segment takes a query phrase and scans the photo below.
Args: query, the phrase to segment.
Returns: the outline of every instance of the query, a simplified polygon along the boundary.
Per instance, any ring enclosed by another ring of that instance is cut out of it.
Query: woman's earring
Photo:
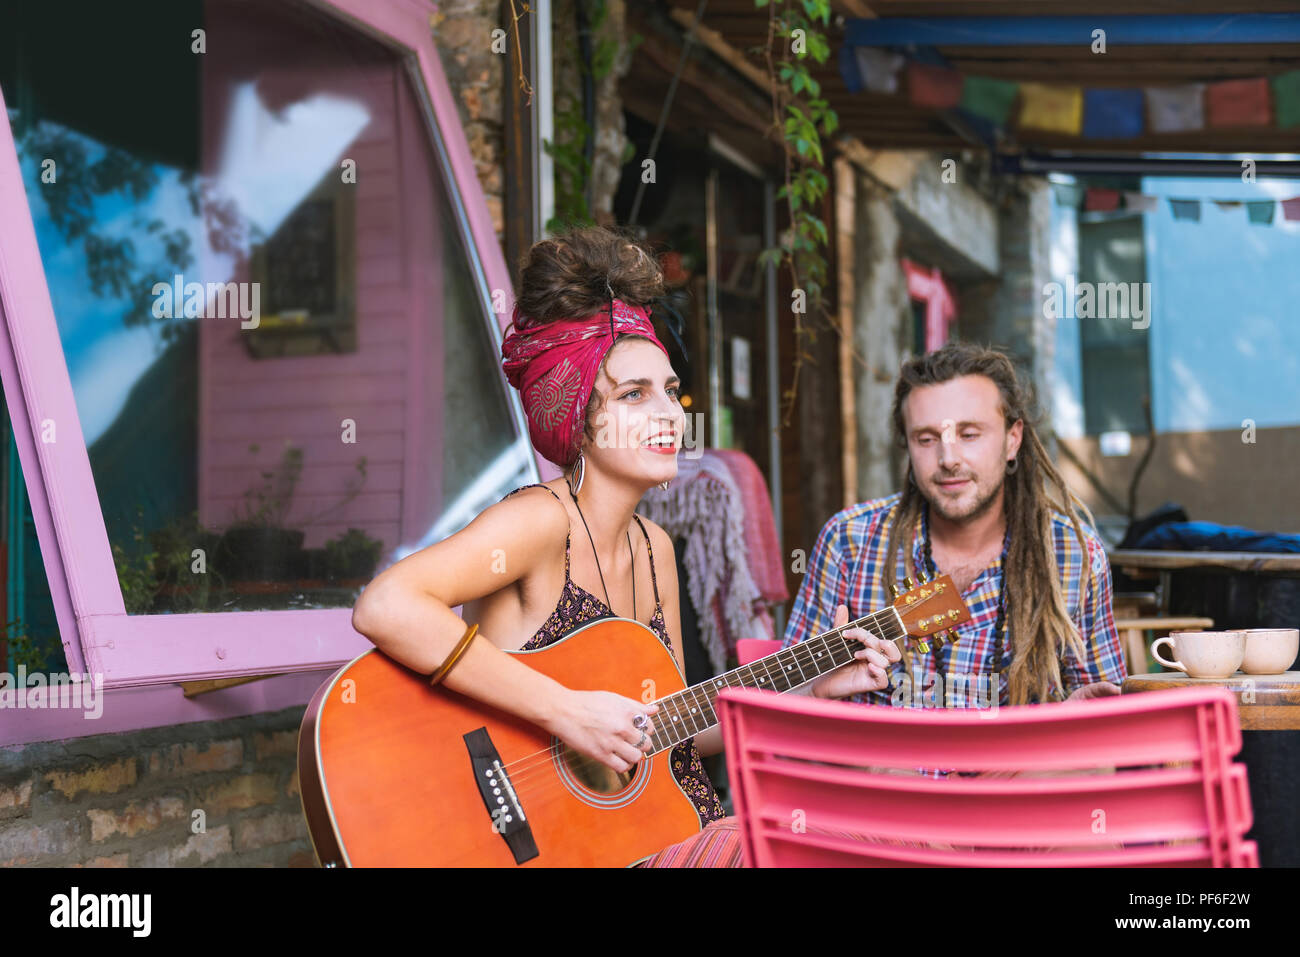
[[[572,493],[575,497],[579,493],[585,477],[585,459],[583,453],[580,451],[577,461],[575,471],[578,471],[578,479],[576,488],[571,488]]]

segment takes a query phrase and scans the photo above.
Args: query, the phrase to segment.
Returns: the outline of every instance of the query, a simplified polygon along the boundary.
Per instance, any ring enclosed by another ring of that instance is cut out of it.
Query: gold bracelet
[[[461,658],[473,639],[478,629],[478,623],[468,627],[465,633],[454,650],[450,653],[439,668],[431,675],[430,684],[435,686],[442,682]]]

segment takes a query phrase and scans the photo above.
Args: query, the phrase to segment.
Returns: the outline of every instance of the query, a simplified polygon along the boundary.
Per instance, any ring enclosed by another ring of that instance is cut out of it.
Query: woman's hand
[[[552,718],[546,725],[547,730],[575,750],[618,772],[627,772],[653,749],[654,722],[651,718],[660,708],[655,704],[648,704],[610,692],[598,691],[571,691],[562,698]],[[643,728],[637,728],[633,720],[639,715],[646,716]]]
[[[859,627],[844,631],[845,637],[863,642],[867,646],[853,655],[857,660],[812,683],[812,696],[826,698],[841,698],[856,694],[882,690],[888,686],[888,667],[901,659],[901,652],[895,642],[881,639]],[[838,605],[834,619],[834,627],[839,628],[849,621],[847,606]]]

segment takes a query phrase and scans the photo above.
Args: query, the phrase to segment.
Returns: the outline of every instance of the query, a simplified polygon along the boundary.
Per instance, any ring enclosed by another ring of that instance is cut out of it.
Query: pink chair
[[[1063,703],[989,709],[927,709],[873,706],[748,689],[720,690],[718,707],[746,866],[1258,866],[1257,844],[1243,839],[1253,820],[1244,765],[1231,761],[1242,746],[1235,697],[1225,688],[1171,690]],[[967,771],[1010,770],[1031,773],[1013,777],[927,776],[914,773],[923,768]],[[1102,774],[1068,773],[1101,768]]]
[[[737,639],[736,645],[738,661],[738,666],[746,665],[769,655],[773,654],[781,649],[782,641],[778,639],[748,638]]]

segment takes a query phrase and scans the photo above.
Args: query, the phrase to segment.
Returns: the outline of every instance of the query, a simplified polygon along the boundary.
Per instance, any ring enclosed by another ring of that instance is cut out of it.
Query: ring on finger
[[[640,739],[635,746],[639,749],[645,744],[648,739],[644,731],[642,731]]]

